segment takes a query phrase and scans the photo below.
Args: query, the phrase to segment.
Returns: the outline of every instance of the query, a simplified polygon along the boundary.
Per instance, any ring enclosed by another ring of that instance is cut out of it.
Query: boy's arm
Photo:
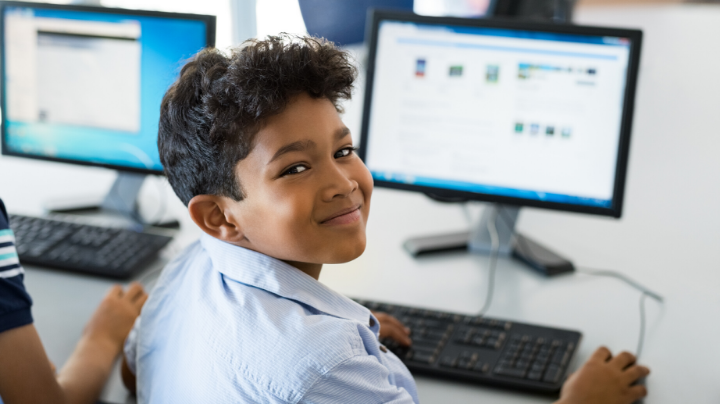
[[[576,372],[570,376],[562,387],[560,400],[554,404],[573,404],[577,403],[590,404],[630,404],[647,395],[646,386],[636,384],[638,380],[647,376],[650,372],[647,367],[637,365],[635,356],[627,352],[623,352],[614,357],[606,347],[598,348],[584,365]]]
[[[140,284],[132,284],[125,293],[120,286],[113,287],[103,300],[86,327],[80,340],[69,360],[55,378],[49,362],[34,326],[29,325],[0,333],[0,349],[3,359],[0,363],[0,394],[6,404],[29,403],[92,404],[97,399],[111,371],[125,338],[147,297]]]
[[[389,403],[398,404],[410,404],[415,403],[413,396],[406,390],[390,383],[388,369],[372,356],[357,356],[346,360],[337,365],[321,376],[311,387],[302,398],[299,403],[328,404],[340,403],[371,404]]]

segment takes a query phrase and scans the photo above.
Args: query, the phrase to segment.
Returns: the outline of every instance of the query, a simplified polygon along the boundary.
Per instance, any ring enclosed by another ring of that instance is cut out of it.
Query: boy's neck
[[[319,280],[319,276],[322,268],[322,264],[305,263],[292,261],[283,261],[286,263],[298,269],[317,280]]]

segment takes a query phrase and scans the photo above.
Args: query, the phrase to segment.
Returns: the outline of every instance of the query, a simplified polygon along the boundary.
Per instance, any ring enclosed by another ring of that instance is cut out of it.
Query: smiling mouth
[[[321,222],[321,224],[330,225],[334,225],[347,224],[352,223],[356,221],[360,218],[360,211],[361,205],[356,205],[354,207],[340,211],[329,218]]]

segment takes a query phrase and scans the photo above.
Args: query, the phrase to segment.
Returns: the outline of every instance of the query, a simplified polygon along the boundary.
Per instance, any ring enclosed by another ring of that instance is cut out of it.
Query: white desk
[[[570,257],[578,264],[619,270],[663,294],[667,300],[663,307],[648,299],[648,326],[643,361],[654,370],[647,382],[650,393],[647,403],[717,403],[720,399],[720,323],[716,320],[720,312],[720,162],[717,156],[720,145],[720,79],[720,54],[717,43],[720,33],[720,6],[680,6],[580,9],[576,17],[580,23],[644,28],[645,36],[624,214],[621,220],[525,209],[519,221],[519,229]],[[414,260],[401,250],[401,242],[409,236],[460,229],[467,226],[459,206],[436,204],[417,194],[375,189],[366,254],[350,264],[326,266],[320,280],[347,295],[469,313],[479,311],[486,290],[487,258],[463,254]],[[575,275],[548,280],[507,259],[498,265],[496,296],[488,315],[580,330],[585,334],[580,353],[582,361],[599,345],[604,344],[614,350],[635,350],[639,325],[638,292],[616,280]],[[34,316],[50,358],[59,366],[67,359],[84,325],[111,282],[28,267],[26,284],[35,300]],[[4,157],[0,159],[0,194],[11,212],[39,214],[42,200],[51,196],[79,194],[108,188],[114,175],[107,171]],[[420,377],[416,380],[423,403],[473,402],[504,403],[548,403],[552,399]],[[183,230],[166,256],[196,238],[198,232],[187,219],[180,203],[172,196],[170,210],[183,218]],[[126,396],[116,377],[109,384],[104,397],[113,402],[123,402]],[[359,108],[356,103],[349,108],[347,122],[357,134]],[[157,192],[151,182],[143,190],[143,200],[157,200]]]

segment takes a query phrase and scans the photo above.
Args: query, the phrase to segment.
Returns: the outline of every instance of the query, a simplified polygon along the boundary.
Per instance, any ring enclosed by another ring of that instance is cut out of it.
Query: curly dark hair
[[[347,53],[336,48],[331,42],[313,37],[299,37],[283,34],[260,40],[250,40],[227,56],[217,49],[204,49],[197,54],[182,68],[179,78],[169,89],[162,100],[158,139],[160,158],[170,183],[177,195],[186,206],[195,195],[210,194],[229,197],[239,201],[246,197],[235,171],[236,163],[247,157],[253,147],[254,137],[268,118],[282,112],[294,96],[305,93],[314,98],[325,98],[333,103],[338,112],[343,112],[339,101],[350,98],[357,72]]]

